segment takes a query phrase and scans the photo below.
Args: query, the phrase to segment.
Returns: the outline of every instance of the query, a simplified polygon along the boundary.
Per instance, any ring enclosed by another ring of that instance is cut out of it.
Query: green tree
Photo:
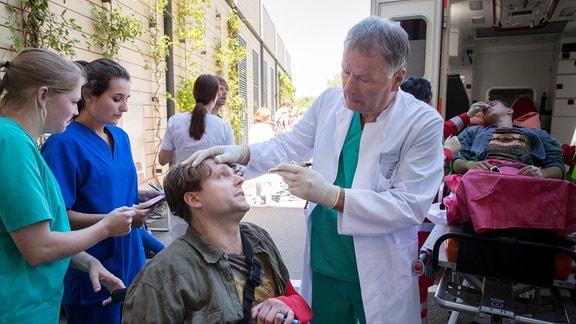
[[[292,101],[294,101],[294,97],[296,89],[292,82],[292,81],[289,75],[283,71],[280,71],[278,75],[279,81],[279,97],[280,103],[284,102],[284,100],[288,99]]]
[[[229,87],[227,103],[223,113],[231,124],[236,143],[241,143],[243,133],[242,116],[245,111],[246,103],[245,99],[240,96],[239,89],[239,79],[240,73],[239,68],[240,64],[246,57],[246,49],[240,44],[238,36],[242,22],[234,8],[226,21],[228,37],[223,40],[219,40],[216,45],[216,54],[215,52],[216,65],[219,69],[218,74],[226,78],[228,82]]]
[[[341,81],[341,73],[339,72],[335,73],[331,79],[327,80],[327,86],[330,87],[339,86],[342,84]]]
[[[305,96],[307,97],[296,98],[295,103],[294,101],[295,106],[302,107],[310,108],[311,104],[317,99],[315,97]]]

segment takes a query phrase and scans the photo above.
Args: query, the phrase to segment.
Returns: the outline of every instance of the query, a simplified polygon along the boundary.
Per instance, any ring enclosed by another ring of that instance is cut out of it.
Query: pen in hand
[[[293,163],[295,164],[302,167],[310,167],[314,164],[311,162],[301,162],[299,163]],[[275,167],[268,170],[268,173],[273,173],[281,171],[277,168]]]
[[[162,190],[157,186],[153,183],[152,182],[148,182],[148,185],[156,191],[159,192],[163,192],[163,190]]]

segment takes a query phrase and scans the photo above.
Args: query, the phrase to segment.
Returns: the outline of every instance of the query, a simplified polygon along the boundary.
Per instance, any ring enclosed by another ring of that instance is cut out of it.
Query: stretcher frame
[[[475,315],[476,323],[576,323],[576,279],[573,272],[566,280],[554,279],[551,286],[541,286],[479,275],[460,272],[457,263],[449,262],[443,244],[448,238],[462,238],[478,240],[490,240],[505,244],[525,248],[537,247],[568,255],[572,260],[576,260],[576,254],[574,250],[564,247],[519,240],[509,237],[489,238],[461,232],[462,227],[458,225],[435,225],[427,240],[422,246],[418,263],[425,264],[426,272],[431,273],[443,270],[434,298],[440,307],[453,312],[453,314],[464,313]]]

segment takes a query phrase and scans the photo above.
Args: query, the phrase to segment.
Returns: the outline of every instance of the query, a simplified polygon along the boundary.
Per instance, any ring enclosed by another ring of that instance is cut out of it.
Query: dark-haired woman
[[[42,153],[48,164],[54,173],[62,191],[69,219],[73,229],[84,228],[106,217],[106,213],[121,205],[132,206],[135,213],[132,223],[133,231],[127,236],[104,240],[87,250],[128,285],[145,263],[141,228],[152,209],[141,208],[138,202],[148,200],[159,193],[152,191],[139,191],[136,171],[127,132],[116,126],[122,116],[128,109],[127,101],[131,93],[131,83],[129,73],[116,62],[108,59],[99,59],[84,65],[87,80],[82,89],[82,100],[78,103],[79,114],[63,133],[50,136],[42,147]],[[105,296],[104,292],[94,293],[87,285],[89,278],[83,273],[71,269],[66,273],[63,303],[68,323],[119,323],[121,318],[121,304],[115,304],[110,307],[101,307],[101,301]]]

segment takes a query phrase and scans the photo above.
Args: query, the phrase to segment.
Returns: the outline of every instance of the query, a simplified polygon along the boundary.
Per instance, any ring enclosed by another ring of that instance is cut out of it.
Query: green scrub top
[[[311,267],[312,271],[320,273],[330,277],[352,283],[359,283],[353,240],[352,236],[338,234],[337,227],[337,220],[338,214],[336,210],[321,205],[317,205],[311,213]],[[352,184],[358,161],[359,149],[362,132],[360,114],[356,112],[353,117],[343,146],[339,160],[338,172],[335,180],[334,185],[344,188],[350,188]]]

